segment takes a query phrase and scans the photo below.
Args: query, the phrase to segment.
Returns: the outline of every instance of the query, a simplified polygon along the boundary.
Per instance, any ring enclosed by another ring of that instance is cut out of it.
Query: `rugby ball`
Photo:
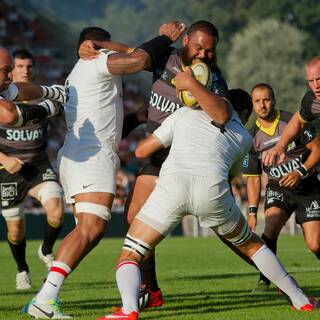
[[[206,87],[209,88],[211,87],[211,79],[212,75],[209,67],[204,63],[199,60],[196,60],[190,67],[196,80]],[[179,93],[179,97],[184,106],[191,107],[196,106],[198,103],[191,93],[190,91],[185,90],[181,90]]]

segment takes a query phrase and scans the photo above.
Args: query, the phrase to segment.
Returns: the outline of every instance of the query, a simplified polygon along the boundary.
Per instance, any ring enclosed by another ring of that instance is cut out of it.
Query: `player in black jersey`
[[[16,289],[22,290],[31,288],[31,279],[26,257],[25,222],[23,212],[24,200],[28,194],[40,201],[47,216],[44,228],[44,240],[38,251],[39,258],[50,268],[53,258],[52,248],[60,232],[63,216],[62,188],[58,184],[56,175],[51,166],[45,151],[46,143],[48,120],[45,119],[37,123],[16,128],[11,126],[0,125],[0,173],[1,207],[8,231],[7,237],[10,248],[17,265],[18,272],[16,276]],[[13,53],[14,68],[12,73],[14,82],[27,83],[31,81],[34,64],[34,59],[30,52],[23,50],[18,50]]]
[[[311,90],[305,94],[301,102],[300,110],[296,112],[292,118],[278,143],[271,149],[263,153],[263,162],[267,165],[271,165],[274,163],[281,163],[283,160],[285,155],[285,151],[289,143],[295,139],[307,123],[317,119],[317,125],[319,128],[320,110],[320,56],[315,56],[306,64],[306,79]]]
[[[19,126],[27,124],[30,121],[37,121],[54,115],[60,112],[61,105],[50,100],[53,100],[59,102],[65,102],[66,96],[63,86],[53,86],[49,87],[36,85],[31,83],[20,83],[12,84],[12,60],[8,51],[4,48],[0,47],[0,124]],[[42,102],[37,105],[13,103],[12,101],[22,101],[33,100],[35,99],[51,99]]]
[[[250,132],[253,138],[253,146],[247,158],[243,164],[243,174],[247,176],[248,208],[248,222],[250,227],[254,232],[257,222],[257,212],[261,188],[261,175],[263,171],[267,174],[268,180],[265,203],[265,227],[262,238],[271,250],[276,254],[277,239],[282,228],[291,215],[295,210],[297,223],[301,225],[306,243],[309,248],[320,259],[320,183],[314,168],[320,160],[320,143],[312,127],[304,129],[300,137],[291,143],[287,148],[284,161],[280,165],[264,166],[261,161],[261,154],[275,145],[281,136],[293,114],[284,111],[275,109],[275,98],[272,88],[267,84],[256,84],[252,91],[252,101],[257,120]],[[270,286],[270,281],[261,274],[256,290],[263,290]]]

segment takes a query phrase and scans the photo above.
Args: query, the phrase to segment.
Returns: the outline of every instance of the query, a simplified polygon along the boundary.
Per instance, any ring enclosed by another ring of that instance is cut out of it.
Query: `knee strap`
[[[124,242],[123,247],[124,250],[128,250],[133,252],[136,253],[142,257],[144,257],[148,255],[152,248],[151,246],[144,242],[139,239],[133,237],[128,233],[125,238]]]

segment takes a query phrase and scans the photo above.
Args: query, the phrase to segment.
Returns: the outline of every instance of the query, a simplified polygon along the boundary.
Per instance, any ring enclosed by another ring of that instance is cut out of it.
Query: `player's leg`
[[[148,165],[142,171],[135,181],[125,205],[125,216],[127,224],[130,226],[133,220],[144,204],[155,187],[156,180],[158,176],[160,168]],[[158,285],[156,274],[156,268],[155,253],[153,250],[148,257],[141,264],[141,270],[142,286],[140,292],[141,299],[139,301],[141,302],[140,309],[146,308],[160,306],[164,303],[161,291]]]
[[[23,206],[22,203],[19,207],[7,209],[3,209],[2,213],[6,221],[7,229],[8,232],[7,237],[9,246],[13,257],[16,263],[18,271],[16,277],[16,289],[20,290],[29,289],[31,288],[31,280],[30,276],[29,269],[26,259],[26,249],[25,226],[25,222],[23,214]]]
[[[272,207],[266,208],[264,215],[265,215],[265,226],[264,231],[261,237],[269,249],[276,255],[277,251],[277,245],[278,237],[282,228],[285,224],[290,216],[282,209],[273,205]],[[268,289],[270,285],[270,280],[265,277],[261,272],[260,276],[257,284],[253,291],[264,291]]]
[[[104,234],[107,224],[111,217],[110,211],[113,203],[114,194],[101,192],[91,192],[75,195],[75,209],[78,223],[75,227],[62,241],[55,255],[55,258],[50,269],[45,282],[36,296],[32,301],[23,308],[23,312],[27,313],[32,316],[37,317],[43,316],[44,313],[51,314],[62,319],[68,317],[62,311],[57,303],[60,290],[65,280],[72,271],[89,252],[97,245]]]
[[[310,221],[306,222],[301,225],[303,231],[305,242],[308,247],[315,255],[319,260],[320,258],[320,221],[318,220],[316,221]],[[319,219],[320,217],[320,208],[318,208],[319,214]]]
[[[252,259],[261,272],[284,292],[289,296],[293,306],[298,310],[307,311],[315,310],[316,307],[301,290],[296,284],[294,280],[291,278],[278,259],[267,246],[263,243],[262,239],[255,234],[251,232],[247,223],[243,217],[239,214],[240,219],[238,218],[233,221],[231,220],[218,228],[218,232],[234,244],[245,254]]]
[[[36,198],[42,205],[46,214],[46,217],[44,227],[44,237],[43,242],[40,246],[38,250],[38,256],[46,265],[49,269],[51,267],[53,259],[53,246],[56,241],[61,230],[63,219],[64,213],[64,209],[62,197],[63,192],[61,186],[55,181],[47,181],[39,184],[35,187],[30,190],[29,193],[32,197]]]
[[[118,315],[120,320],[129,319],[137,319],[138,315],[138,296],[141,283],[141,278],[139,265],[159,242],[180,222],[186,207],[182,205],[190,199],[181,185],[180,180],[178,183],[169,178],[170,181],[163,179],[159,179],[156,187],[132,223],[126,236],[122,250],[120,255],[116,273],[117,284],[121,295],[123,305],[122,309],[113,315],[100,318],[101,319],[113,319]],[[157,210],[157,214],[155,216],[155,210]]]

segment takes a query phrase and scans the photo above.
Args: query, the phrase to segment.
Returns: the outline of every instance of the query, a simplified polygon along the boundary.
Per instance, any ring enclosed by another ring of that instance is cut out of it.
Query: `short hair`
[[[235,111],[240,115],[243,111],[247,110],[249,115],[252,111],[253,107],[252,100],[250,94],[246,91],[240,88],[236,88],[238,89],[233,89],[229,90],[230,101]]]
[[[17,59],[15,58],[22,59],[28,59],[32,60],[32,63],[34,67],[35,65],[35,59],[31,52],[25,49],[18,49],[20,50],[15,50],[12,54],[13,59]]]
[[[81,32],[78,41],[77,51],[78,51],[81,44],[86,40],[92,40],[101,41],[110,40],[111,38],[111,34],[107,31],[99,27],[86,27],[88,28],[84,28]]]
[[[275,101],[275,96],[273,88],[268,84],[266,83],[257,83],[251,90],[251,96],[253,92],[253,91],[258,88],[263,89],[268,89],[270,93],[273,100]]]
[[[215,37],[218,42],[219,40],[219,33],[217,29],[211,22],[204,20],[199,20],[201,21],[194,22],[189,28],[187,32],[188,35],[197,31],[201,31],[206,33]]]

